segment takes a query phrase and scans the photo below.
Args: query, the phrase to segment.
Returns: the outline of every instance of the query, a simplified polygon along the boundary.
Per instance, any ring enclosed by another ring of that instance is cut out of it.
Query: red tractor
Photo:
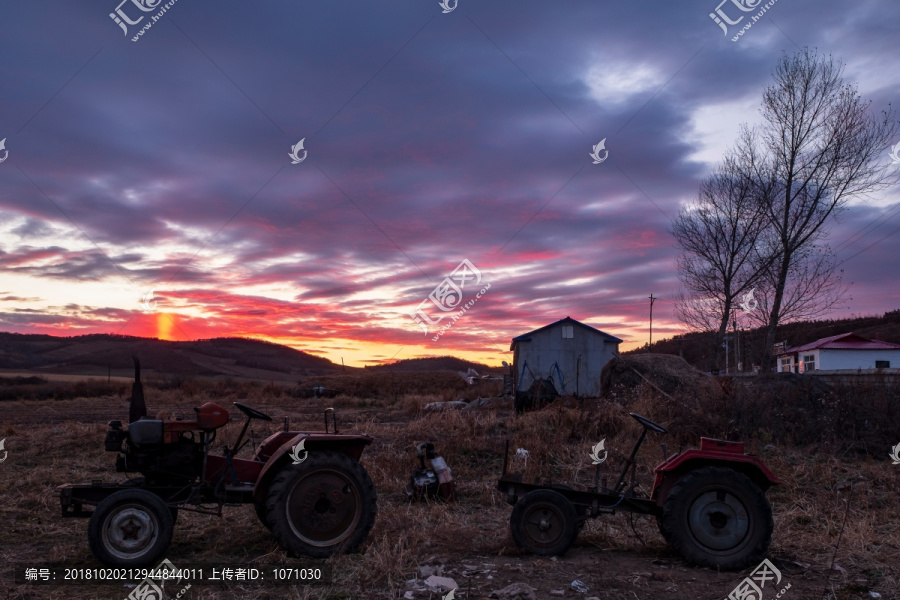
[[[661,533],[669,545],[692,564],[726,570],[740,569],[763,560],[771,540],[773,525],[772,509],[763,492],[780,482],[756,456],[745,454],[743,443],[701,437],[700,447],[670,456],[654,469],[655,478],[649,498],[636,494],[635,457],[648,431],[665,434],[668,430],[641,415],[630,413],[642,425],[643,430],[614,486],[610,488],[600,484],[600,464],[604,459],[595,458],[596,470],[593,490],[576,490],[564,484],[523,483],[521,474],[508,474],[508,441],[502,475],[497,486],[514,507],[510,519],[511,534],[517,545],[537,554],[562,554],[572,545],[586,520],[605,514],[614,514],[617,510],[655,516]],[[626,488],[626,477],[630,469],[631,476]]]
[[[104,448],[117,454],[116,471],[142,475],[121,483],[66,484],[58,487],[63,517],[89,517],[88,538],[90,549],[97,559],[110,566],[144,566],[157,563],[171,542],[178,510],[184,510],[221,516],[223,505],[253,504],[259,518],[284,548],[295,555],[326,557],[338,551],[352,551],[365,540],[376,519],[376,493],[370,477],[358,461],[365,447],[373,441],[372,436],[338,434],[333,408],[325,410],[325,432],[288,431],[288,426],[264,440],[250,460],[235,457],[248,442],[243,440],[252,418],[271,422],[270,416],[236,401],[233,405],[248,417],[234,444],[219,455],[210,452],[218,430],[230,421],[229,411],[210,401],[197,408],[195,420],[166,420],[146,418],[139,363],[135,358],[135,381],[131,399],[130,422],[125,430],[120,421],[110,421]]]

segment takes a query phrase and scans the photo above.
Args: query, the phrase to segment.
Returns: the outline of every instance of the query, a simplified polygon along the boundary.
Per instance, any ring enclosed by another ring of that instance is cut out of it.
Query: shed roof
[[[532,336],[544,330],[563,324],[568,324],[577,325],[581,327],[604,337],[608,342],[621,343],[623,340],[590,326],[580,322],[568,316],[563,319],[518,336],[513,338],[511,342],[510,349],[512,352],[517,342],[531,341]]]
[[[817,349],[826,350],[900,350],[900,345],[888,342],[868,339],[851,332],[823,338],[807,344],[787,349],[779,355],[791,354]]]

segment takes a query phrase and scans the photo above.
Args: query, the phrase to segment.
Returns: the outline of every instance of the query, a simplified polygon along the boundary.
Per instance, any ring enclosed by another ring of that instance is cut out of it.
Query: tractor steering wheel
[[[259,411],[244,404],[237,402],[232,403],[246,415],[250,418],[257,418],[266,421],[272,421],[271,417]]]
[[[635,413],[630,413],[630,415],[640,423],[643,427],[654,431],[660,433],[666,434],[667,430],[661,426],[650,420],[642,416]]]

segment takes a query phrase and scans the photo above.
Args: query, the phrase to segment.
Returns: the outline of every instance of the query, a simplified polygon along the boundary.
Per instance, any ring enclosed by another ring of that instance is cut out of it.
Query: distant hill
[[[788,347],[801,345],[825,337],[852,332],[867,338],[900,344],[900,310],[893,310],[880,316],[864,316],[839,319],[797,322],[779,326],[776,331],[776,342],[787,341]],[[680,355],[689,363],[703,371],[709,371],[715,334],[703,332],[678,335],[668,339],[654,341],[652,351],[655,353]],[[738,331],[738,338],[744,370],[750,370],[753,364],[759,364],[765,343],[765,331],[761,328]],[[622,354],[647,353],[646,345]],[[730,348],[732,366],[734,358],[734,346]]]
[[[139,356],[143,372],[151,376],[198,376],[295,382],[301,377],[333,374],[341,371],[341,367],[326,359],[274,343],[242,338],[221,338],[183,342],[107,334],[98,334],[70,337],[0,332],[0,368],[10,370],[23,370],[40,372],[88,375],[107,375],[108,369],[113,375],[130,376],[133,372],[132,355]]]
[[[406,359],[387,364],[364,367],[369,371],[398,371],[402,372],[423,371],[452,371],[467,372],[470,367],[480,375],[493,374],[502,374],[506,370],[502,367],[492,367],[479,363],[468,361],[452,356],[441,356],[439,357],[431,357]]]

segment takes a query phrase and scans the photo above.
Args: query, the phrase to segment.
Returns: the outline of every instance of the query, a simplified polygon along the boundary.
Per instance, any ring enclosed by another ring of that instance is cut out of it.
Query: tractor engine
[[[165,432],[166,424],[163,420],[143,419],[130,424],[127,430],[123,430],[121,421],[111,421],[104,446],[107,451],[120,452],[116,459],[116,472],[139,472],[145,477],[147,484],[168,485],[188,484],[199,476],[202,468],[203,451],[200,441],[194,439],[194,432],[188,431],[174,432],[174,436]]]
[[[110,421],[105,441],[105,450],[119,453],[116,459],[116,472],[139,472],[145,477],[146,483],[154,485],[187,485],[202,475],[204,448],[215,437],[215,429],[227,423],[229,418],[227,411],[214,403],[206,403],[197,410],[197,420],[186,421],[182,420],[167,421],[156,419],[141,418],[131,423],[123,430],[121,421]]]

